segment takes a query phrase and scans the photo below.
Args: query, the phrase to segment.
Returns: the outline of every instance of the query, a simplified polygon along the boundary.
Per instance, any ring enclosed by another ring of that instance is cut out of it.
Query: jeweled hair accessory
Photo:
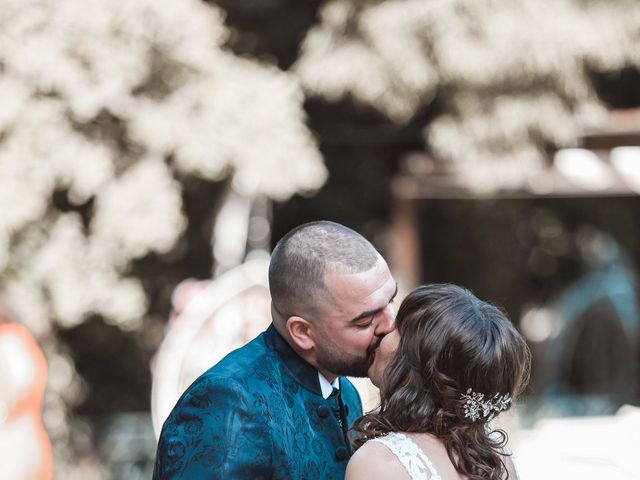
[[[474,392],[470,387],[466,393],[461,394],[461,399],[465,400],[464,411],[465,417],[475,421],[481,417],[487,420],[492,418],[499,413],[508,409],[512,401],[511,397],[507,394],[501,395],[497,392],[493,397],[485,399],[483,393]]]

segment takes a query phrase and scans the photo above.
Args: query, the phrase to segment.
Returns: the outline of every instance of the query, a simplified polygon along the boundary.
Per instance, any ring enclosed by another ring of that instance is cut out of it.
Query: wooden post
[[[422,280],[420,236],[417,227],[419,221],[416,217],[416,202],[414,196],[410,193],[411,188],[410,183],[399,178],[394,181],[392,187],[392,200],[391,223],[392,227],[390,261],[390,265],[401,291],[408,291],[418,285]]]

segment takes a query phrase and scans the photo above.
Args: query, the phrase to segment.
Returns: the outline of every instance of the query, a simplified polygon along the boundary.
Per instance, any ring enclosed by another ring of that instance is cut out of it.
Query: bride
[[[381,404],[379,411],[362,416],[354,425],[354,446],[357,450],[347,466],[346,480],[394,479],[467,480],[513,480],[518,478],[506,444],[507,436],[502,430],[490,431],[488,422],[511,405],[512,401],[524,388],[528,380],[530,353],[524,340],[501,311],[460,287],[444,284],[419,287],[409,294],[400,307],[396,321],[397,329],[384,337],[369,369],[369,375],[373,383],[380,388]]]

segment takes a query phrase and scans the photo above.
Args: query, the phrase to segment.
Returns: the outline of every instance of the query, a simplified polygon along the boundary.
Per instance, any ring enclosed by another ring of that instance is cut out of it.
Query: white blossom
[[[308,92],[333,100],[350,96],[383,112],[396,122],[404,123],[438,96],[438,117],[424,128],[427,146],[440,160],[448,161],[470,187],[483,191],[520,186],[528,174],[544,165],[543,144],[550,143],[560,146],[575,145],[578,134],[603,123],[605,110],[596,97],[586,72],[616,72],[628,67],[640,68],[640,7],[635,0],[614,0],[606,2],[584,2],[577,0],[366,0],[328,0],[320,9],[320,24],[311,29],[304,42],[295,68]]]
[[[326,180],[326,171],[314,140],[304,123],[303,95],[295,77],[268,66],[234,56],[221,48],[228,34],[221,10],[196,0],[57,0],[0,0],[0,97],[3,107],[0,117],[0,279],[9,292],[20,292],[20,297],[43,305],[20,309],[26,315],[48,314],[63,325],[74,325],[95,312],[126,328],[133,328],[145,313],[146,299],[137,280],[127,277],[130,262],[149,254],[169,252],[184,231],[188,220],[183,213],[181,178],[188,174],[216,180],[231,175],[253,185],[254,193],[285,199],[297,191],[317,189]],[[69,204],[85,210],[87,218],[59,211],[52,201],[55,192],[64,192]],[[22,321],[39,324],[36,318]]]
[[[118,182],[113,182],[97,194],[92,225],[93,241],[100,242],[113,258],[128,260],[141,257],[151,252],[166,253],[173,245],[186,226],[186,220],[181,211],[181,186],[172,176],[166,165],[161,158],[150,158],[139,162],[121,175]]]

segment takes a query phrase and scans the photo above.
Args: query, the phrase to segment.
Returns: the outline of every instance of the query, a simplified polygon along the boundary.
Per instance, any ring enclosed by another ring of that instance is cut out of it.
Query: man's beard
[[[325,370],[335,375],[342,376],[348,376],[360,378],[368,376],[368,371],[372,358],[372,353],[379,347],[382,337],[377,338],[376,342],[369,346],[365,354],[361,356],[353,355],[346,353],[342,350],[330,339],[326,336],[324,336],[322,345],[316,344],[317,365],[320,369]]]

